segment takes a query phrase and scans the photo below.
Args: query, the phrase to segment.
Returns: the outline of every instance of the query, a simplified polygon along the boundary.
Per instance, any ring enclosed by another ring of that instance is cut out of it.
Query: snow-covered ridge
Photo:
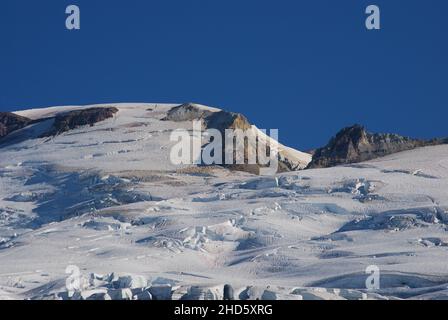
[[[420,148],[365,162],[338,167],[282,173],[271,177],[263,177],[218,167],[177,167],[170,164],[167,151],[171,145],[169,134],[173,128],[191,129],[191,123],[162,120],[174,105],[144,104],[106,104],[120,110],[113,117],[89,126],[80,127],[52,137],[40,137],[52,124],[51,118],[11,133],[1,147],[0,174],[0,299],[222,299],[225,284],[232,286],[236,299],[448,299],[448,235],[448,145]],[[83,285],[71,297],[67,291],[68,265],[80,267]],[[32,119],[52,117],[80,107],[63,107],[18,112]],[[372,291],[366,288],[366,267],[376,265],[381,272],[380,288]]]
[[[178,105],[179,104],[158,104],[136,103],[114,103],[110,104],[102,104],[82,105],[60,106],[49,107],[41,108],[27,109],[29,110],[14,111],[15,114],[29,118],[35,120],[45,118],[54,117],[58,114],[71,111],[76,110],[100,107],[115,107],[119,109],[137,109],[154,108],[156,107],[162,110],[168,111],[169,109]]]
[[[181,128],[190,129],[192,119],[188,118],[188,121],[163,121],[169,111],[180,105],[172,104],[139,104],[125,103],[123,104],[105,104],[81,106],[66,106],[27,110],[15,112],[18,115],[34,120],[50,118],[65,114],[69,112],[97,108],[115,108],[120,111],[114,116],[114,120],[96,124],[97,128],[105,128],[113,126],[113,130],[107,133],[108,137],[117,136],[116,141],[120,141],[122,137],[126,135],[131,136],[128,126],[132,126],[136,127],[137,120],[140,128],[133,131],[139,131],[140,140],[151,141],[151,148],[158,144],[159,154],[165,158],[163,162],[167,162],[171,144],[168,140],[170,131]],[[289,170],[296,170],[305,168],[311,160],[311,155],[299,151],[279,144],[278,148],[281,161],[288,165]],[[222,112],[222,110],[198,104],[187,104],[193,108],[204,112],[213,113]],[[252,133],[267,141],[271,139],[252,124]],[[146,153],[137,151],[137,157],[152,163],[162,163],[159,161],[151,161],[151,156]],[[109,153],[107,146],[100,141],[96,145],[96,153]],[[134,154],[133,150],[120,150],[120,157],[125,159]],[[153,164],[152,169],[157,169],[164,170],[176,168],[165,163],[162,167],[156,168]],[[14,139],[21,135],[25,129],[20,132],[15,132]],[[64,137],[55,137],[53,141],[64,140]],[[156,130],[158,135],[152,138],[152,135]],[[83,154],[82,150],[78,149],[78,155]],[[86,154],[87,159],[95,156]],[[96,135],[91,139],[97,139]],[[142,147],[145,143],[139,143]],[[124,153],[130,153],[126,157]],[[135,168],[143,169],[141,166]],[[45,128],[41,124],[40,128]]]

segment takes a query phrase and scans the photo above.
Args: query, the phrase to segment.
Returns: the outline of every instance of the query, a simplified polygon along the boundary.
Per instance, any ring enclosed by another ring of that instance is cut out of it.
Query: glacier
[[[20,111],[15,114],[34,120],[45,119],[13,132],[0,141],[0,299],[223,299],[225,285],[231,286],[237,299],[448,299],[448,145],[427,146],[356,164],[279,173],[273,177],[263,177],[218,166],[175,166],[169,160],[170,132],[177,128],[189,129],[192,122],[162,120],[176,104],[131,103],[99,105],[93,107],[113,107],[119,110],[114,116],[91,126],[82,126],[54,136],[45,136],[56,116],[68,111],[91,107],[66,106]],[[67,295],[67,266],[79,266],[82,289]],[[366,267],[377,265],[380,271],[380,289],[366,289]],[[305,153],[283,146],[288,155],[306,166],[311,157]],[[211,113],[217,110],[203,106]]]

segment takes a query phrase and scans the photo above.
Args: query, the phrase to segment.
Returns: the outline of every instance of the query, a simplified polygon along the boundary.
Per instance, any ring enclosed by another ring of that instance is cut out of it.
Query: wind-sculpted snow
[[[0,299],[224,299],[224,288],[238,299],[448,299],[448,197],[448,146],[433,146],[395,154],[367,162],[340,167],[290,172],[265,177],[231,170],[218,166],[176,166],[169,163],[170,133],[175,128],[189,128],[191,122],[163,120],[175,105],[111,105],[119,110],[115,116],[90,126],[75,128],[56,136],[43,138],[41,133],[51,127],[52,121],[37,123],[13,132],[2,142],[0,164]],[[65,107],[20,112],[31,119],[55,117],[59,111],[67,112],[76,107]],[[366,287],[366,267],[374,265],[380,269],[380,288],[372,291]],[[73,267],[79,268],[78,282],[73,282]]]

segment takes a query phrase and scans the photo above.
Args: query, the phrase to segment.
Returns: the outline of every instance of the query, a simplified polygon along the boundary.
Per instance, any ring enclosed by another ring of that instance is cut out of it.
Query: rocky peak
[[[344,164],[355,163],[369,160],[398,152],[409,150],[419,147],[444,143],[444,140],[432,140],[428,141],[410,138],[394,134],[375,134],[369,133],[362,125],[353,125],[353,126],[345,128],[336,134],[325,147],[317,149],[314,154],[311,162],[307,168],[329,167]]]
[[[20,116],[13,113],[7,112],[0,112],[0,138],[1,138],[9,134],[14,131],[18,130],[25,127],[26,126],[31,122],[31,120],[25,117]]]

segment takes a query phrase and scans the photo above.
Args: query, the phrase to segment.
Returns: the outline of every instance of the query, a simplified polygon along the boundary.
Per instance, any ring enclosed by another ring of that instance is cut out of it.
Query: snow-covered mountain
[[[294,170],[306,167],[311,160],[311,155],[279,145],[280,160],[286,172],[266,177],[221,166],[173,165],[169,158],[171,146],[170,133],[176,129],[191,130],[191,119],[201,119],[206,127],[217,128],[248,126],[258,132],[244,116],[200,105],[130,104],[110,104],[82,107],[72,106],[38,109],[16,112],[20,124],[0,140],[0,299],[20,298],[101,299],[222,299],[224,284],[233,286],[236,299],[325,299],[448,298],[448,196],[448,145],[423,147],[360,163],[324,169]],[[380,269],[380,289],[368,291],[366,268],[373,265]],[[79,267],[79,291],[70,297],[67,292],[68,280],[73,280],[73,267]]]
[[[196,104],[173,105],[165,104],[124,104],[112,105],[108,104],[82,107],[71,106],[37,109],[15,112],[17,116],[32,120],[33,124],[21,130],[15,131],[0,142],[0,146],[11,145],[19,146],[18,142],[25,146],[31,144],[39,144],[39,154],[33,153],[36,159],[43,159],[48,160],[48,153],[53,153],[56,158],[62,150],[67,156],[65,160],[73,160],[72,164],[76,167],[89,168],[98,168],[97,162],[99,158],[108,160],[103,165],[130,170],[174,170],[180,167],[171,165],[169,159],[171,147],[177,143],[170,141],[170,135],[173,130],[179,129],[192,130],[192,120],[201,120],[204,112],[211,115],[210,119],[214,121],[209,127],[221,130],[231,128],[251,131],[255,135],[269,139],[266,135],[253,125],[242,115]],[[311,160],[311,155],[279,144],[278,148],[282,168],[288,171],[305,168]],[[70,133],[60,136],[58,134],[81,125],[97,124],[92,130],[85,130],[80,133]],[[73,148],[64,141],[73,134],[80,136],[81,145]],[[173,109],[178,111],[176,116],[167,117]],[[83,144],[84,138],[93,142],[87,145]],[[73,153],[67,155],[69,148]],[[26,160],[31,161],[27,153]],[[101,114],[97,112],[103,110]]]

